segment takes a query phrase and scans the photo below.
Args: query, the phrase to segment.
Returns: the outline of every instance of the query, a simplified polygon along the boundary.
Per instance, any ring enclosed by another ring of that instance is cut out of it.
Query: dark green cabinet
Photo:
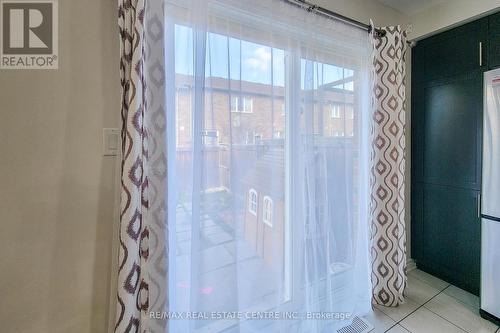
[[[426,271],[464,289],[477,294],[479,290],[480,236],[480,224],[477,218],[478,191],[467,189],[455,188],[439,185],[418,183],[412,190],[415,214],[422,216],[413,216],[421,222],[414,224],[412,230],[412,240],[420,244],[413,254],[416,258],[419,269]],[[417,203],[420,207],[416,208]]]
[[[484,53],[480,49],[481,47],[485,48],[487,41],[488,19],[482,19],[456,28],[429,38],[421,42],[425,46],[425,50],[423,54],[424,60],[424,76],[426,81],[434,80],[462,74],[477,70],[480,66],[485,66],[484,58]],[[483,57],[482,63],[480,63],[480,57]]]
[[[424,85],[422,114],[423,138],[422,174],[421,180],[427,183],[438,184],[475,189],[480,190],[480,144],[482,97],[483,78],[480,72],[468,75],[457,76],[436,82],[431,82]]]
[[[412,193],[411,211],[412,255],[419,268],[437,276],[475,294],[479,294],[480,262],[480,223],[478,209],[481,180],[481,146],[483,95],[483,72],[488,69],[487,57],[484,53],[488,44],[489,18],[484,18],[418,42],[412,50]]]

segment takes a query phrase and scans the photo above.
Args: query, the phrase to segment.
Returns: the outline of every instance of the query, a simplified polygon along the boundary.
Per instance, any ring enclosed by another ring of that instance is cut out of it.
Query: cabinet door
[[[481,175],[482,91],[482,74],[476,73],[468,75],[457,76],[444,80],[421,83],[414,96],[421,102],[414,102],[413,128],[419,127],[412,131],[412,140],[415,140],[412,163],[414,167],[412,191],[412,252],[419,268],[424,270],[475,294],[479,293],[480,251],[480,224],[478,216],[478,201]]]
[[[424,84],[423,101],[423,109],[422,130],[423,140],[422,182],[446,185],[480,190],[481,147],[483,80],[482,73],[470,74],[452,77],[447,79]]]
[[[483,93],[483,73],[488,67],[483,58],[482,67],[479,60],[479,42],[487,41],[488,19],[486,18],[421,41],[412,49],[412,200],[411,205],[412,241],[412,255],[420,269],[424,270],[477,295],[479,291],[480,263],[480,223],[478,217],[478,199],[481,186],[481,156]]]
[[[417,43],[422,43],[424,48],[423,60],[424,64],[424,76],[425,80],[435,80],[462,74],[481,69],[481,67],[488,68],[485,59],[486,46],[488,39],[487,33],[488,29],[488,17],[450,30],[424,40]]]
[[[480,229],[480,219],[478,215],[478,209],[479,191],[429,184],[425,184],[423,191],[423,225],[422,229],[424,236],[422,245],[424,261],[420,263],[421,268],[455,285],[476,295],[479,295],[480,275],[480,248],[481,244]]]
[[[489,43],[488,48],[489,50],[488,55],[489,65],[490,69],[492,69],[500,67],[500,13],[489,16]]]

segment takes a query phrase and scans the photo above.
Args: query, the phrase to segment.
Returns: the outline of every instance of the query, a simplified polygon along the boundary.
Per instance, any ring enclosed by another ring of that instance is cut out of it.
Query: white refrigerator
[[[482,234],[481,257],[481,315],[495,322],[500,323],[500,68],[484,73],[484,100],[483,133],[482,172],[482,191],[481,212]]]

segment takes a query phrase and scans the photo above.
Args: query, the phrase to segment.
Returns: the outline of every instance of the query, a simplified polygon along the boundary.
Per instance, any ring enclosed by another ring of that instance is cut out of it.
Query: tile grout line
[[[433,299],[442,293],[445,295],[450,297],[459,303],[460,303],[466,307],[470,307],[476,310],[478,309],[473,305],[451,294],[443,293],[451,287],[457,287],[449,283],[447,287],[446,287],[437,294],[423,304],[414,311],[402,319],[398,322],[393,327],[401,323],[405,319],[418,310],[423,307],[437,316],[450,323],[454,326],[467,333],[469,333],[468,331],[451,321],[437,313],[431,309],[424,306],[427,304]],[[429,283],[415,276],[415,278],[427,284],[432,287]],[[493,332],[494,333],[500,333],[500,326]],[[400,325],[402,327],[406,329],[404,326]],[[476,295],[471,294],[474,296]]]
[[[427,304],[431,301],[436,297],[443,293],[444,293],[445,290],[452,286],[450,283],[449,285],[437,294],[423,304],[413,312],[412,313],[416,312],[419,309],[423,307],[425,307],[425,309],[431,312],[442,319],[448,322],[462,331],[466,333],[470,333],[469,332],[452,322],[446,318],[443,317],[437,313],[426,307],[424,306]],[[402,319],[401,321],[405,319],[412,314],[409,314],[409,315]],[[455,297],[451,296],[451,297],[455,299]],[[459,301],[458,298],[457,301]]]
[[[399,325],[400,326],[407,331],[411,333],[408,329],[402,325],[400,325],[402,321],[409,317],[410,316],[423,307],[427,310],[431,312],[442,319],[448,322],[462,331],[468,333],[468,332],[454,323],[438,314],[433,311],[425,306],[427,304],[435,298],[441,294],[445,292],[444,291],[452,286],[452,284],[448,283],[448,284],[445,288],[441,290],[435,295],[421,305],[419,306],[413,311],[408,314],[386,330],[385,332],[389,331],[393,328]],[[451,297],[457,301],[465,305],[470,305],[465,303],[461,300],[457,298],[452,295],[444,294]],[[414,278],[415,278],[424,283],[432,287],[431,285],[424,280],[421,279],[415,276]],[[494,332],[496,333],[500,333],[500,327]]]
[[[437,316],[450,323],[454,326],[458,328],[464,332],[469,333],[469,332],[464,329],[456,324],[452,322],[446,318],[443,317],[437,313],[428,308],[426,308],[427,310],[431,312]]]
[[[445,291],[449,286],[448,284],[448,286],[435,295],[425,302],[412,312],[403,318],[397,323],[399,323],[421,308],[423,307],[432,300],[439,295]]]
[[[450,323],[461,330],[465,332],[469,333],[468,331],[461,327],[444,317],[437,313],[431,309],[426,307],[426,309],[439,317]],[[445,294],[445,295],[450,297],[452,298],[459,303],[460,303],[465,306],[469,306],[473,308],[475,308],[474,307],[467,303],[466,303],[459,299],[451,295]],[[449,284],[449,286],[444,289],[443,290],[440,294],[453,285]],[[495,333],[499,333],[500,331],[500,327],[494,332]],[[425,306],[430,300],[429,301],[423,304],[422,306]]]
[[[394,325],[393,325],[388,329],[384,332],[387,332],[393,328],[398,325],[404,320],[408,317],[410,316],[422,307],[429,301],[431,300],[442,292],[441,290],[439,293],[433,296],[433,297],[423,304],[418,306],[417,308],[408,314],[398,321],[396,321]],[[408,331],[405,327],[401,325],[404,329]],[[446,286],[445,290],[447,288]],[[443,290],[444,292],[444,289]]]
[[[450,294],[446,294],[446,296],[448,296],[452,298],[462,304],[466,306],[471,307],[475,309],[476,309],[476,307],[468,302],[458,298],[458,297],[455,296]],[[448,289],[448,287],[454,286],[451,284],[448,284],[450,285],[446,288],[444,289]],[[461,288],[459,288],[455,286],[454,287],[459,289]],[[470,294],[472,295],[477,297],[476,295]],[[467,292],[466,290],[465,292]],[[494,333],[496,333],[495,331]]]
[[[419,306],[414,310],[408,314],[398,321],[392,320],[395,321],[395,324],[388,328],[384,333],[388,332],[389,331],[396,326],[397,326],[405,319],[414,313],[422,307],[428,302],[440,294],[449,287],[452,285],[448,283],[448,286],[447,286],[443,289],[439,291],[439,293],[435,295],[426,302],[423,304]],[[431,287],[433,287],[425,281],[415,276],[414,278],[415,278],[423,283]],[[404,327],[405,326],[399,325],[402,327],[406,330],[411,333],[411,332]],[[386,314],[388,317],[392,319],[391,317]],[[382,312],[385,314],[383,311]]]
[[[421,308],[426,304],[439,295],[444,292],[447,288],[451,286],[451,284],[448,284],[448,286],[432,297],[427,301],[420,305],[414,310],[408,314],[398,321],[392,326],[387,330],[384,332],[387,332],[393,328],[398,325],[404,320],[413,314]],[[399,326],[401,326],[406,330],[410,332],[412,332],[402,325]],[[420,281],[425,283],[425,282],[419,279]]]
[[[407,329],[405,329],[407,328],[401,325],[398,324],[400,323],[395,323],[394,325],[390,327],[385,331],[383,332],[385,333],[389,332],[392,329],[397,326],[399,326],[403,328],[406,332],[413,333]]]

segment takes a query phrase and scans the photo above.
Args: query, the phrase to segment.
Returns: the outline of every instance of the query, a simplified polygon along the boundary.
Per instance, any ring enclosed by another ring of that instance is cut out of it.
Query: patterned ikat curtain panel
[[[371,186],[372,250],[372,288],[373,303],[388,306],[398,306],[404,302],[404,292],[406,285],[406,244],[405,221],[405,163],[406,159],[405,138],[405,115],[406,109],[405,86],[406,32],[402,30],[400,26],[382,27],[387,32],[384,37],[373,37],[373,56],[374,88],[372,97],[373,103],[372,136],[373,140],[371,162],[372,173]]]

